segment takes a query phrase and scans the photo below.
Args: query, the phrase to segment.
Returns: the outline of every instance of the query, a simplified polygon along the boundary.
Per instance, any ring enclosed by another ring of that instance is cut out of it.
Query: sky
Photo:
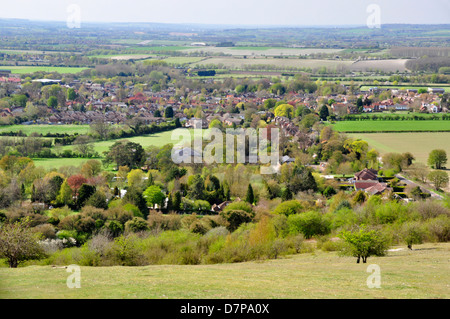
[[[381,24],[396,23],[419,24],[450,24],[450,0],[444,0],[301,0],[119,0],[0,0],[0,18],[16,18],[34,20],[67,21],[75,14],[80,18],[80,22],[145,22],[168,23],[218,24],[233,25],[272,25],[297,26],[364,25],[376,14]],[[376,4],[375,8],[370,4]]]

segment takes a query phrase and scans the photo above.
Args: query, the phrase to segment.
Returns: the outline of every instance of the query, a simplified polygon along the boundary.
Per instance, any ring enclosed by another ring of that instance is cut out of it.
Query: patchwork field
[[[446,299],[450,297],[448,274],[449,268],[448,261],[450,249],[450,243],[416,245],[412,251],[403,246],[384,257],[370,257],[367,264],[355,263],[355,258],[338,256],[336,252],[324,252],[320,251],[289,256],[274,260],[227,264],[186,266],[172,265],[161,265],[138,267],[81,267],[81,289],[69,289],[66,284],[69,274],[64,268],[53,268],[49,266],[31,266],[14,269],[0,268],[0,298],[37,299],[47,298],[76,299],[104,298],[133,299],[143,298],[161,299],[186,298],[190,299],[207,298],[217,299],[228,298],[294,299],[315,298],[345,298],[368,299],[389,298],[393,299],[416,298],[431,299],[435,298]],[[367,283],[372,272],[367,272],[367,266],[376,263],[380,268],[381,283],[379,288],[369,288]]]
[[[333,125],[333,129],[340,132],[380,132],[413,131],[417,132],[450,131],[450,121],[442,120],[411,120],[405,121],[383,120],[363,120],[359,121],[338,121]]]

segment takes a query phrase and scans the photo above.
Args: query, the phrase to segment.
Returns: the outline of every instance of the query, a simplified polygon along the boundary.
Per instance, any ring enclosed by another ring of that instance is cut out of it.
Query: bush
[[[429,218],[425,224],[425,226],[432,241],[445,242],[450,241],[450,218],[445,215],[440,215],[440,216],[430,219]]]
[[[276,207],[273,211],[273,214],[279,215],[283,214],[283,215],[287,216],[300,213],[305,208],[303,204],[300,202],[296,200],[290,200],[292,201],[287,201],[283,202]]]
[[[407,222],[402,225],[402,229],[401,231],[403,240],[407,245],[408,248],[411,249],[413,244],[422,244],[426,234],[425,231],[424,227],[418,222]]]
[[[234,209],[232,210],[225,210],[221,212],[220,211],[220,216],[224,218],[226,220],[227,224],[227,229],[231,232],[235,231],[241,224],[251,222],[253,218],[253,214],[243,210]]]
[[[134,217],[133,219],[126,222],[125,225],[125,231],[128,232],[134,232],[134,233],[148,230],[149,228],[147,223],[143,218],[139,217]]]
[[[300,233],[304,235],[304,237],[308,239],[316,235],[324,235],[330,233],[330,225],[328,221],[319,213],[314,211],[308,212],[289,216],[287,221],[288,223],[289,233],[294,235]]]
[[[156,231],[156,232],[163,231],[173,230],[177,230],[181,229],[182,225],[181,221],[183,216],[175,214],[162,215],[164,214],[157,212],[151,211],[147,218],[148,224],[150,229]]]
[[[224,211],[235,210],[241,210],[251,214],[253,213],[252,205],[248,203],[243,201],[238,201],[240,202],[233,202],[227,205],[224,209]]]

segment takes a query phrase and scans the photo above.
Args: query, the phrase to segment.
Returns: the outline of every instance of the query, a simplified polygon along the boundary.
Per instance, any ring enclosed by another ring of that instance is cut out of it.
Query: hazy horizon
[[[383,0],[344,0],[340,1],[326,0],[308,1],[280,0],[275,3],[268,0],[230,0],[226,2],[222,1],[192,0],[188,1],[170,0],[130,0],[126,2],[114,0],[109,1],[103,0],[64,0],[60,1],[50,0],[22,0],[8,1],[0,0],[3,9],[0,15],[1,19],[24,19],[32,21],[46,21],[61,22],[65,21],[74,13],[73,4],[77,8],[81,23],[153,23],[194,25],[292,27],[331,27],[364,26],[371,12],[368,7],[373,4],[378,5],[381,24],[450,24],[450,2],[446,0],[431,0],[425,4],[416,0],[399,0],[395,1]]]

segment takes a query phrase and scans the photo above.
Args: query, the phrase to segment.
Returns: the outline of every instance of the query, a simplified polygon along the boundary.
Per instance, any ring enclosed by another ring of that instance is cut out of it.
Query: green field
[[[81,267],[81,289],[69,289],[66,284],[69,274],[64,268],[53,268],[49,266],[31,266],[14,269],[0,268],[0,298],[37,299],[47,298],[96,299],[148,299],[175,299],[179,298],[196,299],[250,298],[273,299],[281,298],[292,299],[319,298],[348,299],[376,299],[380,298],[403,299],[431,299],[435,298],[446,299],[450,297],[449,282],[449,262],[450,243],[416,245],[414,250],[408,250],[404,245],[401,250],[389,252],[387,256],[369,258],[367,264],[356,264],[355,258],[338,256],[336,252],[325,252],[319,251],[289,256],[280,259],[230,264],[200,265],[161,265],[138,267],[115,266],[111,267]],[[367,269],[370,264],[379,265],[381,280],[380,288],[369,288],[367,284],[368,278],[371,274]]]
[[[82,71],[88,69],[87,67],[63,67],[41,66],[2,66],[1,69],[7,70],[11,70],[12,73],[19,74],[25,74],[37,72],[41,71],[42,72],[49,72],[47,73],[57,72],[61,74],[68,73],[72,74],[81,72]]]
[[[73,166],[78,167],[85,163],[85,162],[90,159],[86,158],[35,158],[33,159],[35,166],[40,167],[42,167],[47,170],[55,169],[59,169],[60,167],[67,166]]]
[[[349,137],[358,138],[366,141],[369,143],[369,147],[374,148],[382,154],[391,152],[400,153],[409,152],[413,154],[417,161],[426,164],[430,152],[434,149],[442,149],[446,150],[447,154],[450,154],[450,132],[420,132],[418,133],[358,133],[348,134]]]
[[[36,125],[33,124],[29,125],[16,125],[0,126],[0,132],[16,132],[21,131],[27,135],[34,133],[46,134],[49,133],[72,134],[76,133],[81,134],[87,134],[90,129],[90,125],[69,125],[71,124],[63,125]]]
[[[428,131],[450,131],[450,121],[440,120],[410,120],[406,121],[386,120],[362,120],[360,121],[338,121],[333,125],[333,129],[339,132],[382,132],[405,131],[427,132]]]
[[[445,92],[450,92],[450,86],[443,85],[441,86],[435,86],[437,85],[429,86],[410,86],[404,85],[406,86],[402,86],[378,85],[364,85],[360,87],[361,92],[362,91],[368,91],[370,87],[371,88],[373,87],[384,88],[393,90],[397,89],[398,90],[417,89],[415,90],[422,89],[427,89],[430,87],[437,87],[445,89]]]

